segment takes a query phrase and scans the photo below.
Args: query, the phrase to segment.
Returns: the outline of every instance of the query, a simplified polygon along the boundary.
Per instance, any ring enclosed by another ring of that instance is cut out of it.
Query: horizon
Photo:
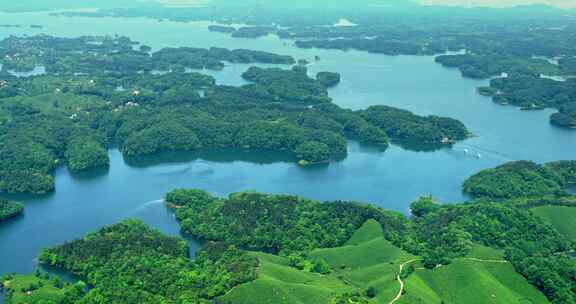
[[[576,8],[576,2],[571,0],[492,0],[408,0],[422,5],[443,6],[477,7],[509,8],[510,7],[530,5],[546,5],[559,8]],[[181,6],[186,7],[203,6],[215,0],[157,0],[147,1],[145,0],[141,2],[157,2],[163,5],[170,6]],[[382,0],[383,3],[388,0]]]
[[[494,7],[498,8],[519,6],[528,5],[547,5],[555,7],[564,8],[576,8],[576,2],[571,0],[501,0],[419,0],[418,2],[425,5],[439,5],[480,7]]]

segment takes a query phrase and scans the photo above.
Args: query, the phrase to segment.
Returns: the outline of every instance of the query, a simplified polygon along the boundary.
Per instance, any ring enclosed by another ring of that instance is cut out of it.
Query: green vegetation
[[[47,74],[28,78],[17,78],[5,70],[0,76],[0,139],[3,144],[0,150],[0,191],[44,193],[54,190],[53,172],[58,165],[66,164],[71,171],[80,171],[108,165],[107,148],[116,144],[127,159],[164,152],[222,149],[268,150],[290,153],[300,164],[322,163],[344,158],[347,153],[347,138],[386,148],[390,138],[443,145],[465,138],[468,130],[460,123],[447,118],[417,116],[412,113],[390,108],[383,115],[372,115],[375,109],[356,112],[333,105],[326,89],[340,80],[336,73],[319,73],[317,79],[308,77],[305,67],[299,66],[289,69],[251,67],[242,75],[250,84],[238,87],[216,85],[214,78],[189,70],[206,68],[219,69],[224,67],[224,62],[294,64],[294,58],[256,51],[242,50],[183,48],[167,48],[151,53],[151,49],[124,37],[98,37],[58,38],[47,36],[11,37],[0,42],[0,59],[7,70],[26,70],[28,66],[44,65]],[[427,130],[424,134],[417,124],[425,124]],[[395,131],[401,125],[402,132]]]
[[[556,230],[562,234],[567,238],[571,240],[576,241],[576,205],[572,207],[566,206],[556,206],[548,205],[532,208],[531,210],[535,215],[543,219],[548,223],[553,226]]]
[[[396,247],[384,239],[381,227],[377,221],[369,220],[360,228],[344,246],[336,248],[318,249],[310,253],[310,258],[324,260],[334,269],[335,275],[356,288],[363,293],[371,289],[371,296],[365,295],[375,303],[388,303],[396,294],[400,287],[395,278],[401,263],[414,259],[415,257]]]
[[[109,162],[108,153],[101,142],[96,141],[86,137],[80,137],[72,140],[68,144],[65,154],[65,159],[66,157],[68,167],[73,171],[82,171],[93,168],[108,166]]]
[[[533,74],[538,75],[542,74],[549,75],[558,75],[560,72],[557,66],[543,59],[528,58],[515,56],[489,55],[483,55],[465,54],[463,55],[444,55],[436,57],[436,61],[446,67],[457,68],[461,70],[463,76],[470,78],[485,79],[492,77],[499,76],[504,73],[512,75],[525,74]]]
[[[221,303],[229,304],[278,303],[290,304],[297,303],[329,303],[335,293],[341,293],[354,289],[337,278],[299,270],[290,266],[287,258],[279,257],[263,253],[252,253],[258,259],[260,265],[258,269],[257,279],[253,281],[238,286],[222,297],[218,299]]]
[[[296,61],[291,57],[264,52],[241,49],[231,50],[220,48],[212,48],[208,49],[184,47],[178,48],[165,48],[153,53],[147,52],[148,47],[144,46],[139,51],[133,48],[139,44],[125,37],[95,37],[91,36],[75,38],[57,38],[49,36],[36,36],[32,37],[10,37],[0,42],[0,61],[3,65],[3,70],[30,71],[39,66],[44,66],[48,73],[72,74],[77,73],[95,74],[104,71],[122,74],[140,72],[181,70],[185,68],[200,69],[223,69],[224,62],[241,63],[259,63],[292,64]]]
[[[323,82],[319,80],[314,80],[308,77],[305,69],[298,68],[288,71],[274,68],[266,69],[255,67],[250,67],[242,76],[244,79],[255,83],[263,87],[269,93],[273,96],[285,101],[309,105],[318,104],[330,101],[326,88]]]
[[[327,72],[319,72],[316,77],[318,81],[327,87],[333,87],[339,84],[341,80],[341,75],[337,73]]]
[[[275,31],[275,27],[263,26],[251,26],[247,27],[243,27],[239,28],[232,33],[232,36],[238,38],[257,38],[266,36],[270,34]]]
[[[506,250],[506,258],[513,266],[521,274],[533,285],[545,294],[552,303],[573,303],[576,299],[574,294],[575,282],[573,278],[576,273],[576,262],[562,254],[573,248],[573,243],[551,226],[520,206],[503,202],[498,203],[482,202],[470,203],[472,204],[439,206],[430,212],[416,218],[414,222],[414,237],[419,245],[421,254],[424,260],[424,266],[432,268],[439,264],[453,263],[457,258],[473,253],[478,254],[478,250],[473,250],[472,243],[477,243],[494,248]]]
[[[477,197],[482,197],[494,199],[506,199],[525,196],[529,197],[551,195],[560,195],[564,193],[566,188],[573,184],[576,177],[576,161],[561,161],[540,165],[527,161],[518,161],[504,164],[495,168],[482,171],[472,176],[464,182],[463,188],[465,192]]]
[[[396,303],[408,303],[412,304],[421,303],[510,303],[522,304],[527,303],[549,303],[545,297],[533,286],[528,283],[522,276],[515,272],[513,266],[505,262],[497,262],[469,260],[465,258],[455,259],[452,264],[440,267],[433,270],[418,270],[406,279],[406,294]]]
[[[1,222],[16,216],[20,214],[24,211],[24,207],[22,204],[18,203],[10,202],[6,199],[0,198],[0,222]]]
[[[226,242],[245,248],[285,253],[310,250],[317,248],[335,247],[344,244],[359,227],[368,219],[377,219],[385,228],[385,234],[388,239],[399,239],[407,221],[402,215],[371,206],[354,203],[336,202],[323,204],[319,202],[288,195],[270,195],[248,192],[232,194],[226,199],[216,198],[200,190],[185,190],[181,189],[166,194],[166,201],[178,207],[176,214],[183,231],[203,239]]]
[[[295,255],[287,258],[257,253],[261,266],[258,271],[258,278],[254,281],[239,286],[220,299],[225,303],[370,303],[387,303],[395,296],[400,286],[395,280],[395,274],[399,268],[399,264],[414,257],[391,244],[383,238],[383,230],[377,221],[369,220],[360,227],[343,247],[320,249],[310,252],[306,257],[307,261],[322,261],[331,270],[323,275],[314,272],[313,269],[300,268],[294,265]]]
[[[563,80],[546,78],[541,75],[554,75],[547,73],[540,73],[519,73],[510,75],[505,78],[498,78],[491,80],[489,87],[481,88],[482,95],[491,96],[494,102],[501,104],[518,106],[526,110],[530,110],[546,108],[554,108],[560,111],[551,116],[550,120],[552,124],[562,127],[571,128],[576,128],[576,79],[571,78]]]
[[[408,111],[385,106],[373,106],[359,113],[369,122],[384,130],[391,138],[401,142],[438,143],[448,143],[465,139],[470,135],[462,123],[454,119],[435,116],[424,117],[418,116]]]
[[[209,299],[222,295],[231,288],[237,285],[254,279],[254,270],[257,265],[255,259],[231,246],[215,243],[207,244],[193,262],[188,259],[188,247],[186,242],[177,238],[167,237],[136,220],[127,220],[122,223],[107,227],[96,233],[90,234],[84,238],[41,252],[40,262],[67,270],[85,279],[92,287],[82,299],[74,303],[209,303]]]
[[[395,280],[401,263],[417,260],[417,258],[392,245],[383,238],[382,229],[378,222],[370,220],[360,227],[347,243],[341,247],[314,250],[308,254],[307,259],[325,261],[331,268],[330,273],[322,275],[303,269],[296,269],[290,266],[294,260],[262,253],[254,254],[260,262],[257,279],[236,287],[220,299],[224,303],[390,303],[400,290],[400,284]],[[452,264],[429,270],[419,268],[417,262],[410,263],[402,276],[405,283],[405,290],[397,303],[487,303],[549,303],[543,295],[514,270],[511,264],[504,260],[502,252],[482,246],[475,245],[470,255],[455,260]],[[480,291],[471,294],[471,287]]]
[[[6,291],[5,299],[7,304],[75,304],[84,295],[86,286],[82,281],[75,284],[65,284],[57,277],[50,278],[49,275],[38,272],[34,275],[4,275],[0,280],[0,284]]]
[[[570,248],[569,242],[550,226],[546,225],[526,210],[500,203],[478,202],[473,204],[453,205],[442,206],[431,212],[418,217],[414,219],[416,239],[424,246],[423,251],[424,263],[431,267],[437,264],[445,264],[449,262],[447,258],[467,255],[470,251],[473,242],[496,248],[523,247],[531,243],[542,243],[537,251],[547,254],[564,251]]]
[[[272,251],[288,258],[289,265],[306,272],[314,272],[338,277],[358,288],[351,296],[358,295],[358,289],[364,301],[368,287],[373,298],[383,297],[389,302],[394,294],[386,280],[393,281],[400,262],[421,258],[423,267],[430,269],[459,262],[463,258],[468,262],[483,262],[477,260],[497,260],[502,264],[506,259],[511,265],[473,272],[500,282],[498,294],[504,303],[512,298],[530,298],[534,290],[513,271],[513,267],[554,303],[572,303],[574,286],[572,278],[576,270],[576,263],[562,254],[574,247],[570,240],[527,210],[524,206],[545,203],[546,199],[539,201],[524,201],[517,197],[511,202],[493,202],[485,201],[456,205],[438,205],[430,198],[423,198],[413,204],[414,217],[411,222],[397,214],[366,206],[343,202],[321,204],[293,196],[269,195],[254,193],[236,193],[225,199],[215,198],[201,190],[177,190],[167,195],[166,200],[177,207],[177,216],[184,232],[210,240],[223,240],[254,250]],[[442,294],[443,287],[438,289],[421,291],[436,294],[433,298],[450,300],[453,295]],[[400,276],[409,277],[415,270],[415,265],[407,265]],[[284,293],[271,287],[281,297],[288,297]],[[558,203],[569,203],[569,201],[559,197]],[[466,263],[455,268],[471,267]],[[409,255],[399,248],[414,254]]]
[[[245,303],[388,303],[398,297],[398,303],[486,302],[503,303],[573,303],[576,262],[564,255],[575,245],[566,235],[558,231],[562,226],[548,224],[526,208],[554,202],[552,198],[514,198],[509,201],[491,202],[487,200],[455,205],[439,205],[427,196],[411,205],[414,217],[410,220],[400,214],[353,202],[335,202],[323,203],[287,195],[269,195],[251,192],[238,193],[220,199],[200,190],[176,190],[166,195],[166,201],[176,209],[176,215],[184,232],[208,241],[194,261],[188,260],[188,249],[185,242],[177,238],[166,237],[135,220],[128,220],[58,247],[46,250],[40,256],[40,262],[70,271],[85,280],[91,287],[77,303],[123,302],[129,303]],[[558,197],[557,204],[570,204],[570,197]],[[472,286],[482,289],[472,297],[468,291]],[[238,250],[235,246],[258,251],[252,252]]]
[[[484,260],[502,260],[506,257],[504,251],[485,246],[474,244],[466,257],[468,258]]]
[[[232,33],[236,31],[236,28],[230,26],[211,25],[208,27],[209,31],[214,32],[228,33]]]
[[[462,257],[472,257],[476,259],[502,259],[503,253],[475,245],[479,244],[501,250],[506,249],[506,259],[554,303],[571,303],[572,276],[576,270],[574,262],[560,254],[570,249],[572,245],[568,239],[528,211],[514,204],[482,202],[459,205],[437,205],[427,197],[413,204],[413,210],[417,210],[415,218],[410,222],[392,214],[385,216],[380,210],[347,203],[338,203],[334,209],[334,203],[320,204],[290,196],[270,196],[253,193],[237,193],[226,199],[219,199],[199,190],[178,190],[167,195],[167,201],[179,207],[176,213],[184,231],[203,238],[228,241],[257,250],[271,250],[289,258],[290,264],[303,271],[346,276],[359,272],[358,278],[370,278],[369,274],[362,271],[378,262],[385,263],[396,256],[409,257],[391,244],[386,239],[422,258],[424,266],[429,269],[458,261]],[[377,281],[383,278],[380,274],[388,272],[394,274],[395,268],[388,266],[388,270],[380,269],[374,273],[374,281],[364,281],[363,288],[374,287],[375,296],[383,294]],[[386,229],[379,238],[374,238],[378,233],[368,227],[362,227],[359,234],[352,236],[352,232],[341,227],[355,227],[372,218],[377,220],[365,224]],[[510,287],[512,291],[502,291],[502,299],[523,295],[524,287]],[[373,252],[386,252],[382,260]],[[324,234],[323,229],[342,233]],[[519,285],[517,277],[511,279],[512,284]],[[411,271],[409,267],[403,276],[409,276]],[[504,272],[508,272],[513,268],[509,267]]]
[[[44,193],[51,191],[54,187],[53,177],[50,175],[62,159],[66,159],[71,169],[77,171],[99,166],[107,165],[108,159],[102,140],[98,139],[91,129],[77,123],[61,114],[43,113],[29,106],[17,102],[4,104],[9,112],[10,122],[6,124],[0,125],[0,138],[3,144],[0,150],[0,191],[11,192],[21,192]]]

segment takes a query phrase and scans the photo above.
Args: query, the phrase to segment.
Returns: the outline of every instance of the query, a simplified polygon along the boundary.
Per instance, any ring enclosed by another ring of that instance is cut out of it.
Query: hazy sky
[[[533,4],[547,4],[567,8],[576,8],[576,0],[419,0],[419,2],[426,4],[439,4],[452,5],[469,6],[467,5],[476,6],[489,6],[506,7],[518,5]]]
[[[446,5],[469,6],[483,6],[508,7],[517,5],[536,4],[546,4],[566,8],[576,8],[576,0],[414,0],[414,1],[429,5],[439,4]],[[209,3],[211,0],[155,0],[167,5],[182,6],[194,6],[205,3]],[[380,0],[385,4],[386,0]],[[273,1],[283,1],[281,0],[270,0]]]

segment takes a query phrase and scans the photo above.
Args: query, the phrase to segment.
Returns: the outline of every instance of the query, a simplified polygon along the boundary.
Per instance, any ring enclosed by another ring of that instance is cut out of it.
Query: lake
[[[271,36],[253,40],[237,39],[207,30],[208,22],[180,23],[145,19],[87,18],[56,17],[43,13],[10,14],[0,13],[3,24],[41,24],[44,29],[20,28],[0,28],[0,38],[15,35],[43,33],[67,37],[83,35],[121,34],[154,47],[181,46],[247,48],[291,55],[298,59],[311,60],[310,72],[331,71],[342,73],[342,83],[329,91],[335,103],[343,107],[359,109],[378,104],[392,105],[422,114],[444,115],[462,120],[476,136],[451,147],[432,152],[409,151],[394,145],[384,152],[351,142],[347,159],[324,166],[301,169],[288,155],[263,152],[221,151],[192,154],[167,154],[131,163],[124,160],[118,150],[110,150],[111,168],[72,176],[64,167],[56,171],[56,192],[45,196],[16,195],[8,197],[23,202],[26,206],[25,214],[0,226],[0,273],[13,272],[25,273],[33,271],[37,264],[35,259],[40,250],[80,237],[86,233],[130,217],[138,218],[170,235],[179,235],[178,226],[172,214],[160,201],[166,192],[178,187],[201,188],[218,195],[245,190],[296,194],[320,200],[353,200],[367,202],[408,214],[409,203],[422,195],[433,195],[444,203],[459,202],[467,199],[461,192],[460,184],[472,173],[513,160],[531,160],[539,162],[576,158],[576,132],[552,127],[548,122],[551,110],[523,112],[516,108],[497,105],[476,93],[476,88],[488,82],[462,78],[457,70],[446,69],[434,62],[431,56],[388,56],[351,51],[296,49],[290,43]],[[222,71],[205,71],[222,84],[239,85],[244,83],[240,76],[250,65],[230,65]],[[191,249],[196,250],[198,245],[191,240]],[[312,62],[315,55],[322,59],[318,62]]]

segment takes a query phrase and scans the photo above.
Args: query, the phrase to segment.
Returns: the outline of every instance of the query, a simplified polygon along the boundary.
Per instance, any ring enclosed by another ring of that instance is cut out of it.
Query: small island
[[[341,76],[339,73],[327,72],[319,72],[316,77],[320,83],[324,85],[329,88],[333,87],[339,84],[341,80]]]
[[[210,32],[217,32],[229,34],[236,32],[236,28],[231,26],[214,25],[210,25],[208,28]]]
[[[0,222],[2,222],[14,217],[15,217],[23,213],[24,209],[23,205],[19,203],[10,202],[6,199],[0,198]]]
[[[576,161],[560,161],[552,162],[541,165],[528,161],[517,161],[504,164],[495,168],[484,170],[472,176],[465,181],[463,188],[465,192],[477,198],[502,199],[508,199],[516,197],[533,197],[551,195],[563,196],[567,194],[566,189],[576,184]]]
[[[168,303],[212,303],[210,300],[223,295],[235,286],[253,280],[258,264],[257,260],[232,246],[221,243],[208,243],[192,262],[189,258],[188,244],[180,238],[168,237],[136,220],[126,220],[118,224],[106,227],[84,239],[79,239],[42,252],[39,259],[42,263],[69,271],[82,278],[92,287],[88,290],[83,289],[81,293],[74,293],[81,303],[137,303],[141,304]]]
[[[258,38],[266,36],[275,32],[276,28],[275,27],[267,26],[251,26],[249,27],[242,27],[237,29],[237,30],[232,33],[232,37],[239,38]]]
[[[546,108],[554,108],[559,111],[551,115],[550,120],[550,124],[560,127],[571,129],[576,128],[576,99],[574,99],[576,92],[576,79],[572,78],[561,81],[543,77],[539,74],[514,74],[504,78],[491,79],[489,86],[479,88],[480,94],[491,97],[494,102],[504,105],[513,105],[525,110],[534,110]]]

